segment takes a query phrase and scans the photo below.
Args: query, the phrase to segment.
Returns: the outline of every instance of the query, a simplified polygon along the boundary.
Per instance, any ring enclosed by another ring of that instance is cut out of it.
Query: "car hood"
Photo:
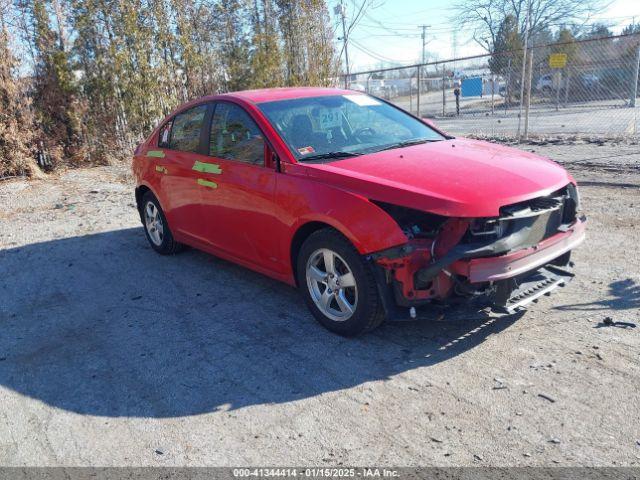
[[[499,215],[500,207],[552,193],[574,180],[563,168],[549,160],[527,152],[486,142],[459,138],[373,153],[324,164],[305,164],[307,175],[322,182],[337,186],[374,200],[426,211],[446,216],[465,217],[489,217]]]

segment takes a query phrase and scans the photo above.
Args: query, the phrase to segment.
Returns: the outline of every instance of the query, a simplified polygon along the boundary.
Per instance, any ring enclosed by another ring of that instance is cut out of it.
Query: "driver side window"
[[[362,132],[364,131],[373,132],[384,139],[389,137],[402,138],[410,138],[414,136],[410,129],[398,123],[390,123],[388,118],[377,112],[372,108],[365,109],[359,108],[354,104],[346,104],[344,112],[352,132]]]
[[[242,108],[234,104],[221,102],[216,104],[210,132],[209,154],[215,157],[259,165],[264,165],[264,139],[258,126]]]

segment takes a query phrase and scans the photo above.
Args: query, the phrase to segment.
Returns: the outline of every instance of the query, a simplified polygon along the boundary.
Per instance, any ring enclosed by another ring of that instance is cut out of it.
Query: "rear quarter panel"
[[[164,211],[165,209],[164,200],[161,194],[161,177],[155,170],[156,163],[153,158],[147,156],[147,152],[151,149],[154,149],[153,145],[157,145],[157,130],[155,130],[146,141],[137,148],[132,161],[132,173],[136,182],[136,188],[144,186],[151,190],[159,201]]]

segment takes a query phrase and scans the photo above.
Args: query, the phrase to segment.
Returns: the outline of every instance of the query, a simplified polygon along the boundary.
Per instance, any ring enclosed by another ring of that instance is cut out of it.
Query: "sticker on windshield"
[[[360,106],[376,106],[381,105],[381,102],[370,96],[362,94],[351,94],[347,95],[342,96],[347,99]]]
[[[340,109],[320,109],[318,116],[318,120],[320,128],[322,131],[326,132],[334,128],[342,126],[342,114]]]
[[[306,147],[298,148],[297,151],[302,155],[307,155],[315,152],[314,148],[312,146],[308,146]]]

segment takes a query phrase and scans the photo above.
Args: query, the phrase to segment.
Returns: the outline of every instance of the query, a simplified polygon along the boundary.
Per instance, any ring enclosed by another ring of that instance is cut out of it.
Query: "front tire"
[[[146,236],[152,248],[158,253],[164,255],[169,255],[174,254],[181,250],[182,245],[174,240],[173,236],[163,211],[157,199],[153,193],[149,191],[143,195],[141,206],[141,216]]]
[[[333,332],[345,336],[354,336],[375,329],[384,321],[384,312],[377,288],[372,268],[346,238],[333,229],[322,229],[311,234],[302,246],[297,259],[297,277],[300,291],[313,315],[324,327]]]

